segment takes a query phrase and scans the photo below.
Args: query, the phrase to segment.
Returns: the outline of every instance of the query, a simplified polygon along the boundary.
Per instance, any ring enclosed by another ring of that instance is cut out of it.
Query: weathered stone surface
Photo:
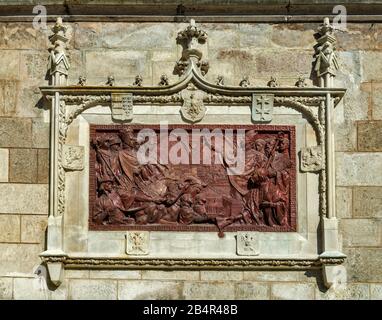
[[[48,37],[51,33],[50,29],[42,30],[44,29],[35,29],[29,21],[24,23],[2,23],[0,26],[0,49],[38,49],[42,50],[47,49],[49,44]]]
[[[341,187],[336,187],[335,191],[336,193],[336,217],[341,219],[342,218],[351,218],[352,214],[352,190],[351,188]]]
[[[283,48],[298,48],[311,49],[315,44],[315,40],[313,36],[316,27],[312,24],[301,24],[296,23],[292,24],[286,24],[285,26],[281,24],[276,24],[273,26],[273,30],[271,38],[274,44]]]
[[[357,187],[353,189],[354,203],[353,213],[354,217],[371,217],[382,218],[382,187]]]
[[[230,300],[234,299],[235,293],[234,282],[216,282],[218,281],[210,282],[198,282],[184,282],[184,289],[183,293],[186,300],[198,299],[203,300],[219,299],[224,300],[228,299]]]
[[[334,81],[334,86],[343,87],[347,89],[346,94],[343,99],[343,119],[349,121],[368,119],[368,114],[371,102],[371,88],[370,83],[362,84],[360,61],[361,57],[359,52],[355,51],[356,52],[338,52],[338,58],[340,62],[340,68]]]
[[[18,95],[20,83],[18,80],[6,80],[0,79],[0,115],[3,116],[10,116],[15,115],[16,111]]]
[[[266,282],[272,281],[270,282],[294,281],[298,281],[299,279],[299,273],[301,272],[295,271],[244,271],[244,280],[248,280]]]
[[[4,118],[0,118],[0,147],[22,147],[26,148],[31,147],[31,120],[29,119]]]
[[[47,225],[47,217],[43,216],[33,215],[26,216],[21,216],[21,242],[32,243],[43,243],[45,238],[45,233]]]
[[[372,118],[375,120],[382,120],[382,82],[373,82],[372,85]]]
[[[13,279],[11,278],[0,278],[0,300],[7,300],[12,299],[13,283],[12,285]]]
[[[38,158],[37,178],[37,182],[40,183],[48,183],[49,181],[49,150],[47,149],[39,149],[37,154]]]
[[[20,62],[21,60],[20,69],[20,77],[23,82],[28,86],[35,85],[42,85],[47,84],[46,76],[47,70],[47,60],[49,52],[47,56],[47,51],[43,50],[26,50],[20,52]]]
[[[20,240],[20,217],[16,215],[6,215],[0,214],[0,242],[19,242]]]
[[[19,70],[20,56],[19,51],[15,50],[0,50],[0,61],[3,61],[0,65],[0,79],[5,79],[9,80],[12,79],[14,80],[19,78]]]
[[[345,286],[337,288],[331,288],[325,291],[322,291],[318,288],[316,288],[316,300],[335,300],[333,299],[340,300],[366,300],[370,298],[369,291],[369,284],[360,284],[356,283],[354,284],[350,283]]]
[[[0,202],[0,213],[7,213],[12,214],[12,213],[35,214],[42,214],[46,215],[48,212],[48,185],[18,184],[0,184],[0,199],[2,199]]]
[[[347,256],[347,265],[348,281],[353,282],[382,282],[382,269],[380,268],[380,264],[382,260],[382,248],[344,248],[344,252]]]
[[[9,165],[9,182],[33,183],[37,182],[37,149],[10,149],[9,158],[10,156]]]
[[[32,147],[35,148],[49,148],[50,126],[50,124],[42,121],[41,119],[33,119],[32,124]]]
[[[375,186],[382,185],[382,175],[378,174],[378,173],[382,172],[382,153],[336,153],[336,184],[340,186]]]
[[[377,43],[376,38],[376,28],[372,27],[368,24],[353,24],[349,23],[346,28],[346,32],[336,32],[337,44],[338,50],[344,51],[367,50],[373,50],[376,46]]]
[[[380,134],[382,130],[382,121],[369,121],[365,122],[358,122],[358,151],[382,151],[382,135]]]
[[[257,75],[262,76],[274,76],[278,77],[293,76],[298,77],[299,75],[303,75],[309,78],[310,71],[312,58],[311,54],[303,52],[297,55],[290,51],[280,49],[278,50],[266,51],[262,51],[256,52],[255,58],[255,62],[257,69]],[[289,63],[285,63],[286,60]]]
[[[86,72],[89,83],[93,79],[93,84],[105,84],[108,75],[114,75],[116,85],[130,85],[134,76],[138,74],[142,75],[143,78],[148,78],[150,75],[150,64],[147,60],[148,53],[143,51],[127,51],[90,51],[85,53],[86,65]]]
[[[352,247],[353,246],[381,246],[381,238],[382,220],[380,221],[372,219],[344,219],[340,221],[340,231],[343,236],[343,245]]]
[[[361,52],[361,60],[362,76],[362,80],[364,81],[377,80],[382,80],[382,52],[374,51],[363,51],[365,52]]]
[[[118,281],[118,299],[123,300],[165,300],[184,299],[182,291],[183,287],[183,283],[176,281],[155,281],[151,280],[149,281],[143,280],[133,280],[129,281]]]
[[[243,280],[243,272],[239,271],[200,271],[200,280],[209,281],[228,281],[226,280],[233,281],[239,281]]]
[[[44,111],[42,107],[43,104],[42,101],[41,93],[39,89],[40,84],[34,83],[33,82],[29,83],[25,81],[22,81],[19,87],[16,109],[14,115],[18,117],[26,117],[24,118],[30,117],[32,118],[43,117],[43,113]],[[43,83],[44,86],[48,83]]]
[[[69,299],[76,300],[113,300],[117,299],[117,281],[101,280],[80,280],[74,279],[69,281]]]
[[[294,300],[314,300],[314,290],[315,286],[310,283],[305,284],[297,283],[276,283],[271,285],[271,298],[277,300],[281,299]]]
[[[88,279],[89,277],[90,271],[88,270],[65,270],[65,278],[70,279]]]
[[[90,275],[89,275],[91,279],[141,279],[141,271],[139,270],[90,270]]]
[[[163,48],[170,48],[175,46],[176,30],[172,24],[168,23],[143,23],[139,24],[131,23],[104,23],[102,27],[102,46],[106,48],[128,48],[136,50],[149,50]]]
[[[273,28],[268,24],[255,23],[257,24],[239,24],[238,28],[239,34],[239,43],[241,48],[255,48],[253,49],[262,48],[266,48],[273,47],[272,38],[272,34]]]
[[[200,24],[200,27],[207,32],[208,36],[208,45],[210,49],[229,48],[237,48],[239,45],[239,35],[237,31],[239,26],[236,24]]]
[[[0,182],[8,182],[9,160],[9,150],[7,149],[0,149]]]
[[[45,300],[49,299],[49,291],[45,280],[42,276],[41,278],[36,276],[35,278],[14,278],[14,299],[19,300]]]
[[[156,280],[154,279],[169,280],[199,280],[200,276],[199,271],[186,271],[180,270],[168,271],[146,270],[142,270],[142,279],[149,279]]]
[[[357,129],[353,122],[351,121],[347,121],[340,123],[335,123],[334,125],[335,137],[335,150],[338,151],[355,151],[357,146]]]
[[[370,299],[377,300],[382,300],[382,284],[370,284]]]
[[[86,22],[79,22],[75,24],[74,28],[74,48],[82,50],[88,48],[92,48],[101,47],[102,40],[100,35],[102,34],[102,24],[98,23]]]
[[[270,289],[269,285],[264,283],[246,282],[242,282],[235,284],[235,299],[240,300],[265,300],[270,298]]]
[[[39,255],[43,250],[43,246],[39,244],[22,244],[0,243],[0,276],[18,275],[22,274],[30,276],[34,271],[35,267],[41,263],[41,258],[40,260]]]

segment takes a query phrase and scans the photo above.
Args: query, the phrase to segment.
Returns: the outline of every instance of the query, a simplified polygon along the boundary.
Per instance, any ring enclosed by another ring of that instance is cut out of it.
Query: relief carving
[[[259,241],[256,234],[252,232],[238,232],[237,235],[237,255],[259,255]]]
[[[131,231],[126,233],[126,253],[130,255],[147,255],[149,252],[149,232],[145,231]]]
[[[270,94],[253,94],[252,101],[252,117],[253,121],[260,122],[268,122],[272,121],[273,112],[274,96]]]
[[[301,158],[300,162],[301,166],[301,171],[306,172],[316,172],[322,170],[323,166],[323,149],[321,145],[317,146],[315,146],[303,148],[301,150]]]
[[[64,145],[63,148],[63,165],[64,169],[72,171],[78,171],[83,170],[84,166],[84,147],[80,146]]]
[[[197,89],[193,84],[189,84],[187,88],[181,92],[181,96],[183,100],[183,104],[180,110],[182,115],[186,120],[194,123],[202,120],[206,112],[206,108],[204,105],[203,100],[206,94],[202,91]]]
[[[129,121],[133,119],[133,96],[131,93],[121,94],[116,93],[112,93],[112,102],[111,106],[112,112],[112,117],[114,120],[121,121]]]
[[[104,125],[102,129],[94,129],[92,136],[91,185],[97,186],[91,193],[92,208],[90,226],[96,229],[110,229],[117,228],[156,230],[219,230],[221,236],[225,230],[291,230],[295,228],[295,184],[294,155],[294,132],[288,130],[280,131],[275,126],[273,130],[254,130],[252,126],[248,126],[243,144],[234,144],[235,154],[245,151],[245,161],[242,173],[234,175],[227,174],[231,160],[223,151],[220,145],[215,143],[204,144],[212,153],[216,163],[208,165],[198,164],[164,164],[157,161],[142,164],[139,155],[140,149],[147,141],[139,142],[137,126],[126,126],[121,129]],[[203,135],[190,136],[189,142],[182,141],[186,149],[191,153],[192,145],[199,139],[203,140]],[[178,141],[169,139],[169,149],[182,144]],[[184,126],[180,128],[191,134],[193,127]],[[161,140],[155,141],[153,145],[158,153]],[[155,140],[160,138],[158,128]]]

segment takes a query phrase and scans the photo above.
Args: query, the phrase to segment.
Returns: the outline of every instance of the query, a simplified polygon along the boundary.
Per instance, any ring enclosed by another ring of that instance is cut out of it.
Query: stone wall
[[[107,270],[101,271],[67,270],[62,285],[56,290],[39,279],[45,275],[44,269],[38,269],[40,262],[38,255],[44,250],[48,211],[49,115],[40,100],[39,86],[45,85],[49,31],[36,31],[30,23],[10,23],[0,23],[0,298],[7,299],[75,299],[92,298],[115,299],[322,299],[338,298],[365,299],[382,299],[382,166],[382,27],[379,23],[348,23],[348,30],[337,34],[340,70],[334,85],[348,88],[344,101],[337,106],[335,116],[337,187],[337,211],[343,243],[343,251],[347,256],[348,286],[335,291],[324,287],[321,273],[314,271],[201,271]],[[172,82],[178,77],[171,74],[181,49],[175,44],[176,33],[186,25],[178,23],[78,22],[69,24],[70,41],[68,45],[71,68],[69,83],[76,84],[79,75],[86,75],[88,84],[104,84],[108,75],[114,75],[117,85],[131,84],[138,73],[143,76],[145,85],[158,84],[161,73],[166,72]],[[317,24],[206,23],[202,25],[210,37],[204,54],[212,66],[206,78],[213,83],[218,74],[223,74],[226,84],[238,84],[242,76],[249,75],[252,85],[265,85],[271,76],[276,76],[281,85],[293,85],[301,74],[309,78],[315,41],[313,37]]]

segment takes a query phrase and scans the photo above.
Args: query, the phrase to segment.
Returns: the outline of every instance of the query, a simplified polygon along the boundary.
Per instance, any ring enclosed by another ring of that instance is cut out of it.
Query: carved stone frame
[[[50,142],[51,151],[50,162],[50,208],[48,224],[47,250],[41,254],[43,261],[47,264],[52,282],[59,286],[62,280],[64,268],[119,268],[206,269],[224,269],[287,268],[298,269],[319,268],[323,269],[326,285],[331,286],[340,276],[343,280],[344,269],[341,265],[346,257],[340,250],[341,246],[338,237],[338,224],[335,214],[335,195],[334,146],[332,125],[333,109],[342,98],[346,90],[342,88],[331,88],[331,79],[329,74],[324,75],[323,86],[319,87],[241,87],[212,84],[205,80],[199,61],[191,56],[178,82],[168,85],[147,87],[139,86],[67,86],[63,83],[53,81],[54,85],[40,88],[43,95],[51,103],[50,116],[51,133]],[[207,106],[224,105],[239,106],[252,104],[253,94],[273,95],[275,109],[282,106],[296,110],[305,117],[315,131],[317,145],[323,146],[323,167],[318,171],[319,179],[319,200],[321,248],[320,253],[316,255],[307,254],[296,257],[283,257],[241,256],[234,259],[221,259],[216,257],[182,258],[128,256],[118,257],[83,255],[64,251],[64,245],[66,240],[64,236],[65,212],[67,204],[65,183],[66,173],[63,164],[63,150],[67,137],[68,128],[76,118],[88,109],[98,105],[111,107],[113,102],[112,96],[116,94],[131,94],[134,106],[146,104],[171,105],[180,105],[182,101],[181,91],[187,89],[190,83],[204,93],[203,103]]]

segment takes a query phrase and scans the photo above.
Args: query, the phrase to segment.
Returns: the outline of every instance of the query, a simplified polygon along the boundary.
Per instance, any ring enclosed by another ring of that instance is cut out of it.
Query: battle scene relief
[[[257,125],[169,125],[165,130],[159,126],[137,125],[90,125],[90,201],[89,228],[93,230],[138,230],[189,231],[215,231],[224,237],[224,232],[237,231],[296,231],[296,173],[295,128],[291,126]]]

